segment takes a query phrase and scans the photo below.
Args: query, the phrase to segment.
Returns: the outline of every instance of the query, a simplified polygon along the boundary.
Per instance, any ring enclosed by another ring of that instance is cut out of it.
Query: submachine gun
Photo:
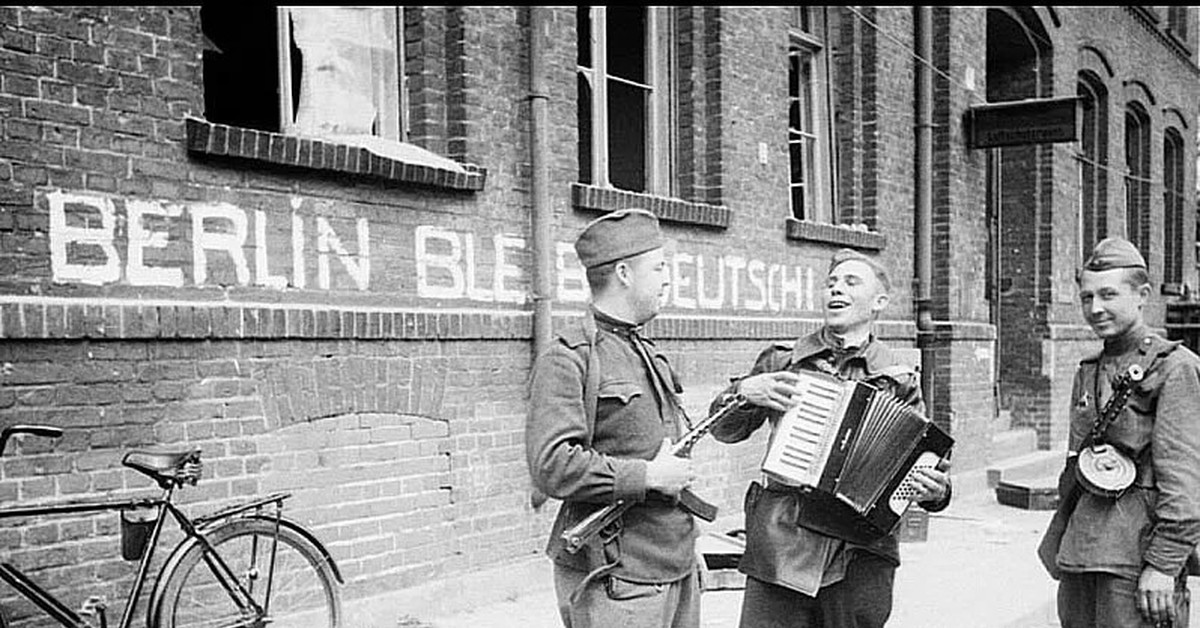
[[[575,554],[594,537],[617,522],[636,502],[625,500],[618,500],[598,510],[562,532],[561,538],[568,553]],[[669,450],[672,455],[685,458],[689,457],[696,442],[709,433],[718,420],[748,403],[743,395],[737,394],[717,410],[686,432]],[[686,488],[679,493],[679,505],[700,518],[710,522],[715,519],[718,509],[715,505],[705,501]]]

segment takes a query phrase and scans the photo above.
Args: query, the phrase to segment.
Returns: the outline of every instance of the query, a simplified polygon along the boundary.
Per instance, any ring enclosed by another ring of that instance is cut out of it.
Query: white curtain
[[[376,135],[395,140],[399,140],[399,92],[397,34],[397,11],[395,7],[293,7],[288,9],[293,40],[302,53],[303,63],[301,75],[300,96],[295,118],[295,132],[304,135],[326,137],[346,135]]]

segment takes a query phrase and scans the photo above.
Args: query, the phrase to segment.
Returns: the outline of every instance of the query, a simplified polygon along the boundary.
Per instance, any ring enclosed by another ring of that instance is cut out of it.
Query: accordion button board
[[[847,540],[867,542],[891,532],[911,503],[917,485],[914,476],[918,468],[934,468],[948,453],[954,441],[934,424],[893,395],[864,382],[846,381],[821,373],[800,370],[794,406],[779,419],[761,469],[771,480],[800,488],[809,496],[810,507],[801,511],[801,524]]]

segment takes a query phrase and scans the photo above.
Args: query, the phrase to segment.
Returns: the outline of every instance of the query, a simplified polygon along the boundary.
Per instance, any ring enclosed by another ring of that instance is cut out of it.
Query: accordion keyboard
[[[823,460],[829,449],[829,423],[837,416],[846,390],[842,382],[829,378],[820,378],[801,373],[797,394],[792,398],[797,403],[780,422],[780,433],[775,437],[782,440],[781,447],[776,448],[775,460],[770,462],[768,466],[777,468],[780,472],[774,475],[780,479],[786,478],[789,483],[815,485],[820,473]]]

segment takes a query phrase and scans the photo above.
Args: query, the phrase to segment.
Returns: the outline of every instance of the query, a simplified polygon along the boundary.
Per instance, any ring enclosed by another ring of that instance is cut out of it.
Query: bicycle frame
[[[219,582],[240,609],[257,614],[264,612],[221,557],[207,541],[202,530],[213,523],[275,503],[275,516],[269,517],[277,526],[283,523],[296,527],[282,517],[282,503],[290,494],[279,493],[235,505],[192,520],[171,502],[175,487],[163,489],[162,497],[88,501],[35,506],[0,507],[0,520],[42,516],[157,508],[158,512],[128,595],[119,628],[130,628],[136,603],[144,589],[146,579],[168,513],[175,519],[185,536],[172,552],[171,557],[179,555],[188,544],[199,543],[204,549],[205,559]],[[0,571],[0,578],[66,628],[91,628],[90,624],[47,591],[36,584],[11,564],[4,564]],[[164,562],[163,573],[169,568],[173,560]],[[325,558],[333,565],[331,557],[326,553]],[[333,566],[339,581],[341,577]]]

